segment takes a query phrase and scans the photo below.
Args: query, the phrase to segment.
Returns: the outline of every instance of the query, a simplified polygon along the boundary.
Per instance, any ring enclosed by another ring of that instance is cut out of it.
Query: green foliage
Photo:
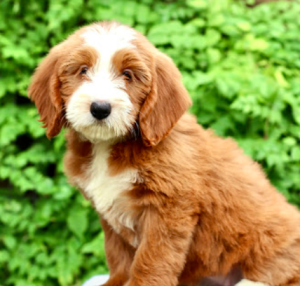
[[[64,139],[62,135],[49,142],[45,137],[44,131],[40,126],[35,108],[26,97],[30,76],[34,69],[50,48],[80,26],[98,20],[116,20],[133,26],[145,34],[160,49],[171,56],[183,74],[183,80],[194,101],[192,109],[201,124],[212,128],[220,135],[234,137],[250,156],[262,163],[269,177],[279,190],[285,194],[289,201],[300,206],[299,186],[300,154],[300,48],[299,41],[300,19],[300,5],[298,1],[264,4],[251,9],[246,7],[242,1],[218,0],[155,1],[147,0],[102,0],[50,0],[46,1],[22,0],[1,0],[0,5],[0,217],[0,282],[4,286],[79,285],[85,279],[96,273],[105,273],[107,270],[103,248],[103,237],[97,216],[79,192],[69,186],[62,172],[62,159],[64,151]]]

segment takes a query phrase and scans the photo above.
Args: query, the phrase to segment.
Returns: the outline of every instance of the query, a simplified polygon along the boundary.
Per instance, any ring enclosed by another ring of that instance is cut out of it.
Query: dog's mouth
[[[104,128],[105,126],[109,126],[108,120],[102,119],[104,120],[100,120],[94,119],[93,124],[92,122],[91,126],[94,126],[98,128]]]
[[[134,128],[129,128],[122,124],[117,124],[112,120],[108,117],[105,119],[99,120],[93,118],[88,124],[80,125],[73,125],[71,124],[74,130],[81,134],[83,139],[89,141],[94,144],[99,143],[105,141],[112,141],[121,140],[125,137],[130,133],[137,134]],[[136,136],[138,135],[133,135]]]

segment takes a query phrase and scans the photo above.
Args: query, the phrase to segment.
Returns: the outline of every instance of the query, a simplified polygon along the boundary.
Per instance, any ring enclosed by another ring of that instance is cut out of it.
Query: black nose
[[[108,117],[111,112],[111,107],[110,103],[104,102],[93,102],[90,107],[90,111],[93,116],[94,117],[99,120],[103,119],[107,117]]]

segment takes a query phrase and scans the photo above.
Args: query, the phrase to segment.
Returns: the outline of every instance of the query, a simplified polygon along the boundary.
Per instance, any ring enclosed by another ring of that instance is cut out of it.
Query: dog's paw
[[[240,283],[235,284],[235,286],[268,286],[267,284],[259,282],[255,282],[245,279],[244,279],[239,282]]]

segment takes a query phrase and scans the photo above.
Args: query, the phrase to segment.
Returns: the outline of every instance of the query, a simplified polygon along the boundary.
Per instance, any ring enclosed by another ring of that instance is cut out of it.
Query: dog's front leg
[[[102,286],[123,286],[129,278],[129,273],[130,267],[132,263],[134,255],[134,249],[130,245],[126,243],[120,235],[115,232],[107,222],[103,219],[101,219],[102,230],[103,229],[105,233],[105,245],[106,259],[109,267],[110,273],[110,279]]]
[[[193,229],[196,223],[196,218],[191,216],[179,216],[176,210],[161,213],[156,209],[149,207],[144,213],[141,220],[142,229],[141,234],[141,241],[136,253],[131,267],[129,281],[124,285],[129,286],[175,286],[178,282],[178,277],[184,268],[186,257],[192,237]]]

